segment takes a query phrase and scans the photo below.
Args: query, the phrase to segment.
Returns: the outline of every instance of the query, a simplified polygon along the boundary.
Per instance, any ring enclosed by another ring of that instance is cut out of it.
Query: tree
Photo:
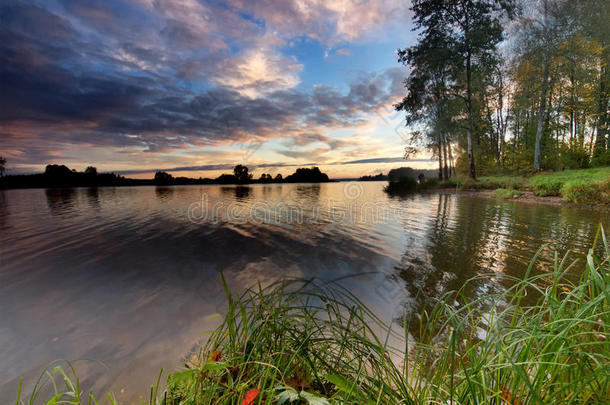
[[[6,169],[6,162],[7,162],[6,158],[2,157],[0,157],[0,177],[3,177]]]
[[[272,180],[272,176],[270,174],[266,174],[264,173],[260,175],[259,182],[265,183],[273,181]]]
[[[155,173],[154,180],[155,184],[160,185],[167,185],[172,183],[173,177],[172,175],[167,173],[163,171],[159,171]]]
[[[247,167],[240,164],[240,165],[235,166],[233,171],[234,175],[238,182],[242,183],[246,183],[250,181],[252,177]]]
[[[97,176],[97,171],[96,167],[90,166],[88,166],[85,170],[85,175],[90,176]]]
[[[411,67],[410,75],[405,82],[407,89],[407,96],[394,108],[407,112],[406,125],[415,127],[420,125],[425,127],[427,141],[425,146],[438,156],[439,169],[438,176],[439,180],[449,177],[447,165],[447,146],[452,118],[448,104],[451,100],[448,98],[450,74],[446,59],[452,56],[445,37],[441,32],[430,31],[425,37],[421,37],[418,44],[407,49],[398,51],[399,62]],[[409,144],[405,150],[405,158],[418,150],[411,145],[423,142],[421,131],[412,131]]]
[[[535,142],[534,163],[534,169],[538,172],[541,168],[541,142],[544,119],[544,115],[546,108],[548,85],[549,75],[551,60],[551,41],[549,41],[550,31],[549,23],[548,0],[543,0],[543,6],[544,10],[542,28],[542,41],[544,50],[543,55],[543,72],[539,106],[538,119]]]
[[[469,177],[476,178],[473,137],[475,130],[475,119],[473,79],[475,62],[481,63],[495,52],[496,46],[502,39],[502,28],[499,20],[505,16],[513,17],[515,8],[514,0],[414,0],[412,7],[415,23],[415,29],[421,31],[417,47],[428,48],[431,44],[443,46],[442,51],[446,54],[445,64],[452,96],[463,100],[466,118],[467,150],[469,165]],[[440,50],[436,49],[432,53],[439,54]],[[417,69],[417,65],[411,67]]]
[[[283,179],[282,175],[279,173],[278,173],[275,178],[276,183],[277,182],[281,182]]]

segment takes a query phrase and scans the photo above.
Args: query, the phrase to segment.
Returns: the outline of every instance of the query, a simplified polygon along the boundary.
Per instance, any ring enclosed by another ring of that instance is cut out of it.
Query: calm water
[[[400,316],[404,310],[415,311],[447,291],[461,287],[467,278],[484,275],[466,291],[473,297],[508,286],[504,275],[520,276],[540,244],[550,242],[562,252],[572,249],[576,258],[586,252],[601,221],[610,230],[607,212],[502,201],[444,193],[391,199],[382,192],[383,183],[333,183],[318,185],[257,185],[249,187],[202,186],[0,191],[0,402],[13,401],[20,376],[30,383],[47,363],[55,359],[93,358],[102,361],[108,369],[94,363],[81,363],[86,382],[95,380],[94,391],[112,389],[120,399],[131,399],[144,392],[162,367],[169,370],[181,365],[181,359],[216,322],[214,316],[223,312],[224,299],[218,273],[222,270],[234,291],[284,276],[341,280],[385,318]],[[550,252],[544,252],[543,260],[550,259]]]

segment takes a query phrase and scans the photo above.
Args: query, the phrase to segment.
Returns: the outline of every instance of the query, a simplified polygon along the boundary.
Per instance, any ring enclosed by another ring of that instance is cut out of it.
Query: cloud
[[[330,151],[330,148],[324,147],[312,149],[284,150],[278,150],[277,153],[292,158],[310,158],[319,159],[328,152]]]
[[[341,38],[361,37],[368,29],[358,30],[350,13],[361,11],[366,2],[325,3],[319,2],[231,2],[227,5],[193,0],[90,1],[61,0],[47,3],[10,2],[0,5],[0,73],[0,128],[4,150],[9,151],[12,164],[29,165],[74,158],[76,149],[89,150],[128,151],[130,159],[148,154],[163,154],[242,142],[262,142],[283,137],[289,142],[278,153],[291,158],[303,158],[308,155],[299,148],[318,143],[312,150],[318,155],[355,145],[354,139],[328,136],[333,129],[356,128],[366,122],[368,116],[394,100],[401,87],[402,71],[398,68],[375,73],[363,72],[347,85],[347,90],[321,85],[309,90],[301,84],[304,65],[286,51],[286,39],[302,35],[328,40],[337,34]],[[390,2],[373,2],[367,6],[392,7]],[[295,23],[294,31],[290,29],[290,20]]]
[[[356,160],[334,163],[336,164],[340,164],[344,165],[349,164],[359,164],[382,163],[387,163],[406,162],[404,163],[411,162],[431,162],[435,160],[430,158],[426,159],[425,158],[421,159],[410,159],[406,160],[401,157],[384,157],[382,158],[376,158]]]
[[[351,56],[352,54],[350,50],[346,48],[340,48],[335,51],[337,53],[335,54],[346,56]]]
[[[258,49],[249,51],[236,58],[225,60],[222,72],[213,78],[216,83],[234,88],[241,94],[251,98],[260,97],[278,90],[291,89],[300,83],[299,74],[304,65],[298,63],[294,57],[285,57],[269,50]]]
[[[279,2],[274,0],[262,0],[254,2],[246,0],[229,0],[230,4],[237,10],[250,12],[262,19],[273,29],[293,37],[304,36],[312,38],[331,45],[345,41],[361,40],[365,41],[383,36],[380,27],[387,29],[388,25],[408,24],[410,20],[410,2],[402,0],[287,0]]]

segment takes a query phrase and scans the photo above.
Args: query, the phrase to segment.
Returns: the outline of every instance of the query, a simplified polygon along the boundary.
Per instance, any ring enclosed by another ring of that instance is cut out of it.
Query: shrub
[[[610,150],[609,150],[593,158],[592,164],[593,166],[598,167],[610,166]]]
[[[437,179],[433,178],[429,179],[427,179],[422,182],[417,184],[417,188],[421,190],[432,189],[438,188],[439,182]]]
[[[390,181],[384,190],[391,194],[400,194],[411,193],[416,191],[418,185],[416,179],[409,177],[404,177],[396,181]]]

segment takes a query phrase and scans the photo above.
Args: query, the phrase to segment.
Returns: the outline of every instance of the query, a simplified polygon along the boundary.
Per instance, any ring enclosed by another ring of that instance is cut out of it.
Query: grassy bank
[[[582,204],[599,205],[610,205],[610,167],[599,168],[575,170],[568,170],[559,172],[543,173],[531,176],[483,176],[474,181],[470,179],[458,178],[440,182],[435,179],[430,179],[420,184],[413,179],[401,179],[400,181],[390,182],[385,189],[389,194],[406,194],[423,190],[448,188],[466,190],[496,190],[495,196],[508,199],[519,197],[525,192],[530,192],[539,197],[558,196],[562,197],[565,201]]]
[[[482,177],[477,181],[465,180],[460,183],[461,189],[499,189],[525,191],[531,191],[537,196],[561,196],[564,200],[575,203],[601,205],[610,205],[610,167],[589,169],[569,170],[558,172],[538,174],[530,177],[506,176],[490,176]]]
[[[556,255],[554,266],[543,273],[532,274],[534,258],[523,279],[514,280],[514,286],[501,294],[488,295],[470,302],[457,291],[442,297],[431,311],[395,323],[390,329],[348,291],[311,282],[291,281],[253,289],[236,298],[227,291],[229,307],[224,323],[212,333],[206,345],[185,369],[171,374],[164,389],[158,381],[145,404],[318,404],[606,404],[610,399],[610,250],[601,229],[594,244],[603,245],[603,257],[597,259],[591,249],[585,261],[570,263]],[[79,381],[59,367],[42,377],[41,384],[22,403],[59,403],[82,404],[97,403],[90,394],[80,392]],[[52,399],[36,397],[41,385],[53,379],[57,382]],[[417,331],[413,339],[404,338],[406,330]],[[533,304],[523,304],[526,295]],[[116,403],[109,394],[109,403]],[[398,347],[389,343],[402,342]]]

